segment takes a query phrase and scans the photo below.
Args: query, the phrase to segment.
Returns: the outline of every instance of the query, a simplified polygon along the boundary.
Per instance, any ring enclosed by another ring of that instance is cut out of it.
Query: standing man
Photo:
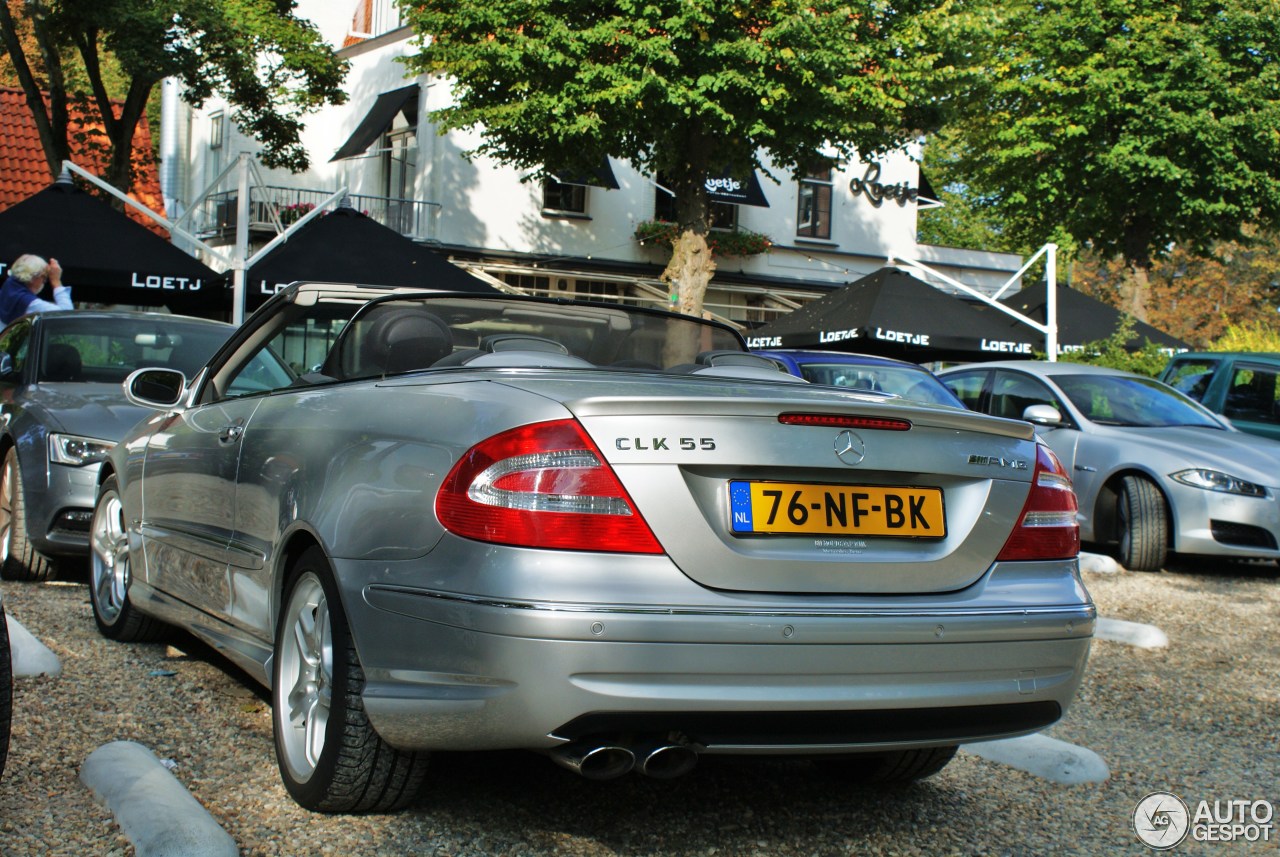
[[[70,287],[61,285],[62,268],[57,260],[51,258],[47,263],[43,258],[30,254],[24,254],[17,259],[10,268],[8,277],[0,288],[0,326],[6,325],[12,321],[31,312],[65,310],[73,309]],[[49,302],[38,297],[47,280],[52,287],[54,302]]]

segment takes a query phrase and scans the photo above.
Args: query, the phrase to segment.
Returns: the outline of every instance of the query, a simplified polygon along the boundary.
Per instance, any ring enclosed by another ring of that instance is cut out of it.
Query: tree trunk
[[[707,287],[714,274],[716,266],[706,240],[710,227],[710,205],[705,185],[707,169],[704,163],[697,159],[686,165],[680,173],[669,177],[674,194],[679,236],[673,244],[672,256],[661,278],[677,297],[675,309],[681,313],[701,317]]]
[[[1124,243],[1125,274],[1119,284],[1121,300],[1121,309],[1140,321],[1149,322],[1150,273],[1153,266],[1150,249],[1152,229],[1142,220],[1128,225],[1125,230]]]
[[[662,275],[662,280],[672,286],[677,297],[676,310],[687,315],[701,316],[706,291],[717,267],[706,240],[706,235],[690,229],[682,232],[674,242],[671,260]]]

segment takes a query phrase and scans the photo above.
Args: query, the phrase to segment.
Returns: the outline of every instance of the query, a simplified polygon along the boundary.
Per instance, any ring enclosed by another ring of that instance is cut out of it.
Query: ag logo
[[[1133,814],[1133,827],[1140,840],[1154,850],[1168,850],[1180,844],[1187,835],[1191,820],[1187,805],[1176,795],[1166,792],[1156,792],[1148,795],[1139,802]]]

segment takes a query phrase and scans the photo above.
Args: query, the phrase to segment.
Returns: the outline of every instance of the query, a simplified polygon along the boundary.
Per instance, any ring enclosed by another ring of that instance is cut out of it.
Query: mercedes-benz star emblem
[[[865,453],[865,444],[861,437],[852,431],[844,430],[837,435],[834,444],[834,451],[838,459],[844,464],[852,466],[862,463]]]

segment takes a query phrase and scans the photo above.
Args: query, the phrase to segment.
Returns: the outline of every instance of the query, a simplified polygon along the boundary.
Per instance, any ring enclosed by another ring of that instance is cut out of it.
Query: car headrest
[[[75,381],[80,379],[82,368],[82,358],[77,348],[73,345],[61,343],[49,344],[45,355],[44,378],[49,381]]]
[[[401,373],[427,368],[452,352],[452,335],[448,326],[437,316],[422,309],[391,306],[370,322],[361,343],[358,373],[361,377]]]

